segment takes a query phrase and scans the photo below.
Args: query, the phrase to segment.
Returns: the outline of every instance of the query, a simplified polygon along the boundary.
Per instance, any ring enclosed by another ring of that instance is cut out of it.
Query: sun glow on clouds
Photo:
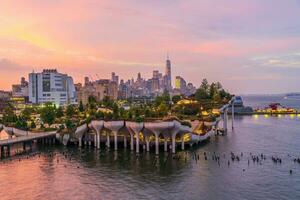
[[[82,81],[82,76],[95,71],[102,77],[107,77],[111,71],[115,71],[123,78],[135,77],[138,71],[149,77],[155,68],[163,71],[165,55],[169,51],[172,59],[174,76],[179,75],[198,85],[205,76],[212,81],[220,81],[233,92],[253,92],[258,88],[253,81],[268,83],[262,92],[275,88],[279,92],[286,88],[285,83],[293,90],[298,88],[298,85],[288,81],[291,74],[277,70],[293,70],[293,74],[299,74],[299,68],[300,20],[299,3],[293,1],[227,0],[213,1],[209,0],[171,1],[135,1],[131,0],[117,1],[101,0],[103,1],[83,0],[74,1],[66,0],[53,1],[47,0],[42,1],[30,0],[0,1],[0,59],[8,59],[15,65],[7,65],[7,62],[0,62],[0,73],[15,74],[12,78],[0,80],[0,88],[8,88],[27,72],[45,67],[54,67],[75,77],[76,81]],[[240,89],[251,84],[253,88],[247,87],[247,91]],[[282,80],[283,84],[277,85],[278,79]],[[6,66],[12,66],[10,73]],[[17,65],[21,70],[15,70]]]

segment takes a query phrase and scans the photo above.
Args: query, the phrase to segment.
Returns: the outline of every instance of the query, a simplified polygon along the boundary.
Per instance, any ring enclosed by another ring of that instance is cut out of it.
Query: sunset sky
[[[104,78],[109,78],[112,71],[116,72],[121,78],[128,79],[132,77],[136,78],[137,72],[141,72],[143,77],[150,78],[153,70],[158,69],[164,72],[165,59],[168,51],[172,62],[172,76],[179,75],[198,86],[203,78],[213,81],[220,81],[230,92],[238,94],[253,93],[267,93],[300,92],[300,0],[142,0],[8,0],[0,0],[0,89],[9,90],[12,83],[18,83],[21,76],[28,77],[28,72],[39,71],[44,68],[56,68],[61,72],[69,74],[78,82],[83,82],[83,77],[88,76]]]

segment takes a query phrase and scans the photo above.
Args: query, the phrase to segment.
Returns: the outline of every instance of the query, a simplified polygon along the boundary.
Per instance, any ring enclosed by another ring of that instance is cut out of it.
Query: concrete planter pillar
[[[89,128],[94,129],[96,133],[94,139],[95,147],[97,147],[97,149],[100,149],[100,138],[101,130],[103,129],[104,125],[104,121],[102,120],[94,120],[89,124]]]
[[[167,139],[164,139],[164,151],[167,152],[168,150],[168,143]]]
[[[79,147],[82,147],[82,139],[83,135],[87,132],[88,128],[87,124],[84,124],[78,127],[77,128],[74,134],[75,138],[77,138],[79,141]]]
[[[136,153],[139,153],[139,143],[140,137],[139,139],[139,134],[137,134],[136,139]]]
[[[118,133],[121,128],[125,126],[124,121],[108,121],[106,122],[106,120],[104,123],[104,127],[108,129],[113,133],[114,137],[114,149],[117,150],[118,148]]]
[[[176,152],[176,134],[172,135],[172,153],[175,154]]]
[[[94,136],[94,148],[97,148],[97,134],[98,136],[97,132]]]
[[[147,135],[145,138],[146,146],[146,151],[149,152],[150,150],[150,139]]]
[[[134,135],[130,133],[130,145],[131,151],[134,151]]]
[[[107,148],[110,148],[110,136],[108,132],[107,135],[107,143],[106,141]]]
[[[124,136],[124,149],[128,148],[127,147],[127,138],[125,134]]]
[[[159,152],[159,134],[155,134],[155,152],[158,156]]]
[[[100,136],[100,132],[96,134],[97,138],[97,149],[100,149],[100,138],[101,140]]]
[[[183,135],[181,139],[181,149],[184,150],[185,148],[184,135]]]
[[[228,133],[227,132],[227,128],[228,118],[228,108],[226,108],[228,107],[224,108],[222,117],[223,119],[223,124],[224,134]]]
[[[172,134],[174,132],[175,122],[173,121],[169,122],[151,122],[145,123],[145,128],[153,133],[154,133],[155,137],[155,152],[158,156],[159,152],[159,136],[160,134],[164,134],[164,138],[166,134]]]
[[[231,110],[232,114],[232,131],[234,128],[234,100],[232,103],[232,112]]]
[[[142,123],[136,122],[126,122],[126,126],[129,132],[130,132],[131,138],[131,150],[133,150],[133,135],[137,136],[136,137],[136,153],[139,153],[139,145],[140,145],[139,143],[140,139],[139,137],[141,132],[144,128],[144,123],[140,122]]]
[[[79,145],[77,146],[82,147],[82,138],[79,138]]]
[[[118,147],[118,143],[117,132],[114,131],[113,133],[114,137],[114,150],[117,151]]]

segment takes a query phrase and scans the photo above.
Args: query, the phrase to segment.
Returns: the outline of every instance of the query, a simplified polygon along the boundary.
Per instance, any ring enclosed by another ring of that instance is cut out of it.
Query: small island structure
[[[65,107],[58,107],[53,104],[48,103],[37,105],[29,105],[24,108],[18,110],[11,106],[8,107],[3,114],[1,127],[8,133],[9,139],[5,142],[3,139],[0,144],[3,153],[5,147],[8,152],[10,148],[9,138],[19,138],[32,137],[30,141],[36,140],[42,143],[55,143],[54,139],[66,145],[93,146],[98,149],[104,146],[109,149],[112,142],[116,151],[122,143],[123,148],[130,146],[131,151],[135,150],[138,154],[141,148],[148,152],[153,147],[157,155],[161,145],[165,151],[171,150],[175,154],[177,144],[181,144],[181,149],[185,150],[185,144],[193,145],[207,139],[213,134],[219,133],[226,134],[228,117],[227,116],[228,110],[234,110],[233,96],[224,90],[219,82],[210,84],[204,79],[201,86],[194,95],[187,97],[179,95],[171,97],[167,91],[150,102],[137,102],[130,99],[122,100],[112,100],[107,97],[101,101],[97,101],[93,96],[89,96],[86,106],[81,101],[77,104],[71,104]],[[218,124],[223,119],[223,128],[219,128]],[[41,135],[44,133],[52,133],[41,138]]]

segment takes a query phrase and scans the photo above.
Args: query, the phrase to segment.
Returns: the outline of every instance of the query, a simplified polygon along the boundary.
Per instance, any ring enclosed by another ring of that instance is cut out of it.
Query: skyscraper
[[[119,76],[116,75],[115,72],[112,72],[111,77],[111,81],[118,83],[117,84],[118,86],[119,82]]]
[[[166,64],[165,77],[164,76],[165,84],[165,89],[167,89],[169,91],[173,90],[172,89],[172,84],[171,69],[171,62],[169,58],[169,56],[167,56]]]

